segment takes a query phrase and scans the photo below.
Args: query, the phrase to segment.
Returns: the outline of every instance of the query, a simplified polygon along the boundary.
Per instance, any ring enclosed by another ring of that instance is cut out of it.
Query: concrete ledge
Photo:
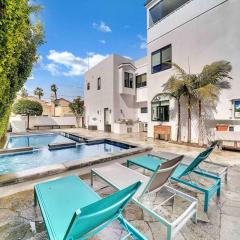
[[[6,174],[0,175],[0,186],[4,186],[12,184],[20,183],[25,181],[32,180],[34,179],[52,175],[64,172],[66,169],[63,164],[51,164],[53,165],[49,165],[31,169],[26,170],[12,174]]]
[[[139,147],[134,147],[136,148],[132,148],[116,153],[109,153],[99,156],[92,157],[86,158],[79,160],[66,161],[61,164],[53,164],[44,166],[37,168],[26,170],[12,174],[6,174],[0,175],[0,187],[3,186],[19,183],[40,178],[57,174],[65,172],[72,170],[79,169],[103,163],[108,162],[126,157],[143,153],[148,152],[152,150],[152,148],[148,147],[143,148]]]
[[[24,148],[20,148],[6,149],[0,149],[0,155],[3,154],[13,153],[22,152],[33,151],[33,148],[31,147],[22,147]]]
[[[62,143],[48,144],[49,150],[56,150],[66,148],[76,147],[76,142],[71,142],[73,143]]]

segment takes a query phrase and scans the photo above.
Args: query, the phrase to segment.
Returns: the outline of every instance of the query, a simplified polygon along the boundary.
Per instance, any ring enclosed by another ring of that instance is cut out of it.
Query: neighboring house
[[[67,100],[63,98],[59,98],[59,99],[54,100],[54,103],[53,101],[55,108],[55,116],[57,117],[61,117],[74,116],[74,115],[70,108],[69,107],[70,101]]]
[[[28,96],[24,98],[30,100],[39,102],[42,106],[43,107],[43,111],[42,116],[55,117],[70,117],[75,116],[69,107],[70,101],[67,100],[63,98],[56,99],[52,97],[50,102],[47,101],[34,96]],[[19,93],[19,95],[17,95],[17,99],[15,100],[18,100],[22,98]]]
[[[42,106],[43,107],[43,111],[42,116],[52,116],[52,106],[51,102],[48,102],[44,100],[37,98],[39,97],[32,96],[28,96],[23,99],[25,99],[32,100],[30,101],[35,101],[39,102]],[[22,98],[19,93],[17,96],[17,97],[16,101]]]
[[[85,86],[84,90],[86,113],[86,126],[94,125],[100,130],[106,130],[106,125],[110,125],[113,132],[125,133],[126,128],[117,125],[125,120],[130,120],[136,123],[141,122],[148,125],[148,137],[154,137],[154,125],[165,125],[171,128],[171,139],[176,140],[177,126],[176,105],[175,100],[162,96],[163,85],[175,71],[166,62],[175,62],[186,70],[195,73],[200,72],[204,65],[209,64],[215,61],[224,60],[230,61],[233,67],[232,74],[232,89],[223,91],[220,97],[216,110],[208,108],[204,111],[206,119],[229,120],[235,120],[240,119],[240,81],[239,60],[240,46],[239,48],[240,30],[236,25],[240,20],[240,1],[234,0],[181,0],[177,1],[167,0],[150,0],[146,2],[147,16],[147,56],[135,62],[117,55],[112,55],[88,71],[85,75]],[[197,107],[193,107],[192,126],[192,142],[198,142],[198,116]],[[186,108],[182,108],[182,140],[187,142],[187,115]],[[141,127],[133,127],[133,131],[142,131]]]

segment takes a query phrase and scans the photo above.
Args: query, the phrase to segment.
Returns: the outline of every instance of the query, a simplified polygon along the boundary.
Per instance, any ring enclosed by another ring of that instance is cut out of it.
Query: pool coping
[[[56,164],[50,164],[48,165],[21,171],[14,173],[4,174],[0,175],[0,187],[23,182],[36,179],[61,173],[89,166],[93,166],[93,165],[111,161],[114,160],[150,151],[152,150],[152,147],[147,147],[149,146],[144,147],[140,145],[131,143],[126,141],[122,141],[110,138],[93,138],[87,140],[87,144],[88,143],[99,141],[110,141],[131,146],[132,147],[121,152],[113,153],[109,153],[99,156],[90,157],[77,160],[71,160]]]

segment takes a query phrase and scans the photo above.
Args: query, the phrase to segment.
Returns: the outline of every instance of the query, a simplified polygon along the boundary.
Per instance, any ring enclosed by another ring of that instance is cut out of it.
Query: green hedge
[[[30,5],[28,0],[23,0],[19,1],[13,0],[0,0],[0,140],[6,131],[8,121],[11,108],[17,93],[23,86],[27,79],[31,74],[33,64],[38,60],[37,51],[38,46],[43,43],[43,33],[40,21],[32,22],[31,15],[40,9],[39,7]]]

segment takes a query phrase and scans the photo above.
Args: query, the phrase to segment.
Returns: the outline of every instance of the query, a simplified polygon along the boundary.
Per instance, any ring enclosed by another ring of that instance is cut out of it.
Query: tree
[[[28,93],[26,89],[26,88],[23,87],[21,90],[20,95],[23,99],[24,98],[28,97]]]
[[[201,132],[203,128],[202,105],[205,104],[215,106],[218,100],[221,90],[226,89],[230,89],[232,84],[228,81],[232,79],[229,74],[232,69],[231,63],[224,60],[220,61],[214,62],[212,64],[204,66],[202,71],[197,76],[196,80],[193,84],[193,93],[198,102],[199,137],[198,141],[199,143],[203,142],[203,137]]]
[[[55,95],[55,99],[57,99],[57,93],[58,89],[56,85],[57,84],[52,84],[51,86],[51,90],[54,94]]]
[[[43,110],[42,106],[39,102],[35,101],[33,101],[25,99],[20,99],[13,107],[13,112],[16,114],[27,115],[28,118],[27,123],[27,129],[29,129],[29,122],[30,116],[38,116],[42,115]]]
[[[77,98],[73,100],[73,102],[69,104],[70,109],[71,109],[74,114],[76,118],[77,126],[79,127],[80,124],[79,123],[82,116],[83,118],[84,110],[84,101],[80,99],[82,98],[78,97]]]
[[[41,24],[39,20],[35,21],[32,21],[32,14],[36,14],[39,10],[39,6],[32,6],[28,0],[14,1],[16,0],[2,0],[0,3],[0,73],[0,138],[2,138],[6,131],[11,110],[17,92],[19,92],[30,75],[32,70],[33,64],[38,61],[37,49],[43,42],[43,33]]]
[[[164,92],[172,98],[176,99],[178,108],[177,111],[177,141],[180,142],[181,140],[181,106],[180,101],[183,93],[183,89],[184,85],[182,80],[181,82],[181,79],[178,79],[177,75],[174,75],[169,78],[169,79],[163,86],[163,92]]]
[[[192,102],[195,97],[193,93],[193,89],[194,85],[193,84],[196,80],[197,76],[194,74],[188,73],[185,70],[175,63],[172,63],[172,65],[175,69],[176,73],[175,72],[175,77],[177,81],[175,83],[176,85],[179,89],[182,94],[180,95],[188,99],[187,100],[187,105],[188,119],[187,123],[188,129],[188,133],[187,142],[190,143],[191,143],[191,134],[192,126],[191,128],[192,122]],[[180,100],[179,100],[178,105],[179,107],[180,101]]]
[[[34,91],[34,95],[38,96],[39,99],[41,99],[41,98],[44,94],[43,89],[39,87],[37,87]]]

